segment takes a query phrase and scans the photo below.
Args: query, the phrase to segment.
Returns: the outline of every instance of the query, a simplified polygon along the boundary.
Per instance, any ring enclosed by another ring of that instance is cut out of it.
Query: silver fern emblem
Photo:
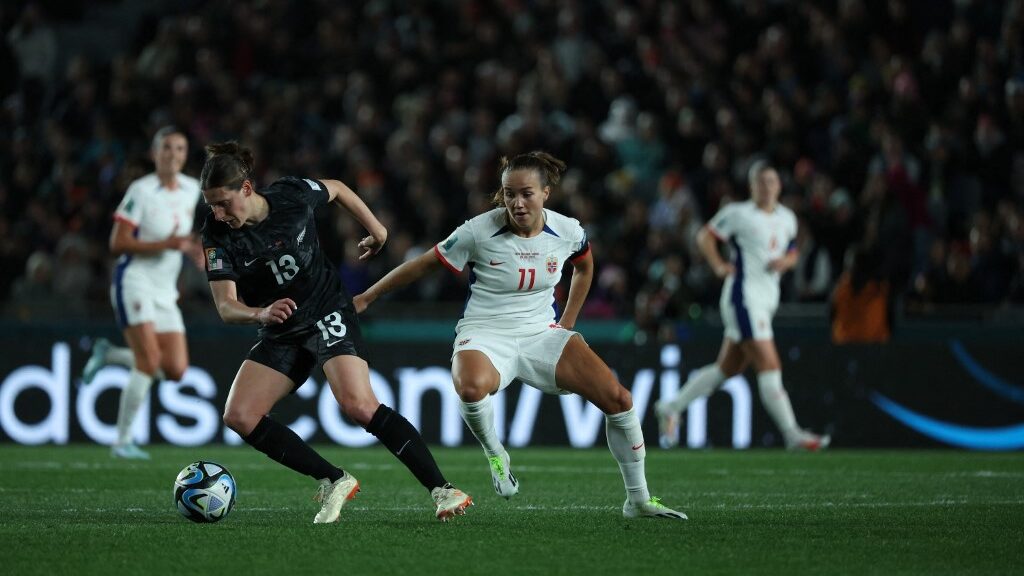
[[[301,244],[305,236],[306,232],[306,228],[304,227],[302,231],[300,232],[296,238],[296,240],[297,244]]]

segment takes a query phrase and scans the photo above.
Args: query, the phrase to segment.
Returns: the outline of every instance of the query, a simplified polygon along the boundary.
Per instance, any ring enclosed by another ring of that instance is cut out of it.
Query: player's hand
[[[713,267],[713,271],[716,276],[720,279],[724,279],[730,276],[735,274],[735,267],[730,263],[726,262],[722,262],[714,266]]]
[[[767,266],[769,271],[782,273],[788,270],[789,266],[785,258],[779,258],[770,261]]]
[[[358,244],[358,247],[364,252],[359,256],[359,260],[365,260],[379,253],[383,248],[387,238],[387,233],[386,232],[376,235],[370,235],[363,238]]]
[[[266,307],[260,310],[256,317],[261,324],[267,325],[280,324],[286,321],[294,312],[298,308],[293,300],[289,298],[284,298],[274,302]]]
[[[193,250],[196,245],[194,238],[189,235],[184,236],[175,236],[169,237],[166,241],[166,249],[181,251],[187,253]]]

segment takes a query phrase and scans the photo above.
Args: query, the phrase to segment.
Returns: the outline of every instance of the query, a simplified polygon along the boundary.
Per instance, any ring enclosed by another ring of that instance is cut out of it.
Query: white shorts
[[[579,333],[562,328],[545,328],[536,333],[517,336],[500,335],[495,332],[469,328],[457,335],[453,348],[452,361],[457,353],[467,350],[477,350],[486,355],[500,375],[499,390],[503,389],[517,379],[548,394],[570,394],[571,392],[559,389],[555,381],[555,369],[562,352],[570,338]]]
[[[772,319],[774,315],[774,309],[761,306],[736,305],[731,302],[720,302],[720,311],[724,328],[724,337],[735,342],[740,342],[746,340],[773,340]]]
[[[149,322],[153,324],[155,333],[185,333],[185,328],[181,312],[177,305],[177,293],[156,293],[151,290],[142,289],[132,284],[124,282],[114,282],[111,287],[111,301],[119,327],[123,329],[132,326]]]

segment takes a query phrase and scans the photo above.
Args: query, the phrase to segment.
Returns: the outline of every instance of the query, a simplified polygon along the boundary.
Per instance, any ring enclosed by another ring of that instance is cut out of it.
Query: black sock
[[[381,403],[365,430],[378,438],[410,471],[427,490],[443,486],[446,482],[431,453],[418,431],[400,414]]]
[[[344,472],[328,462],[288,427],[265,416],[264,416],[250,434],[244,438],[246,442],[272,459],[297,472],[319,479],[328,478],[332,483],[342,477]]]

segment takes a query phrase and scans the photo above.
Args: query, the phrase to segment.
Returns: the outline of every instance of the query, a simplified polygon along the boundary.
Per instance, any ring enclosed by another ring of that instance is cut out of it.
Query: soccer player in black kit
[[[471,497],[447,483],[419,432],[400,414],[379,402],[370,386],[368,364],[359,356],[362,346],[360,327],[351,300],[320,249],[314,214],[315,208],[331,202],[345,208],[370,234],[359,243],[365,260],[381,250],[388,233],[362,200],[341,181],[285,177],[258,191],[254,188],[252,152],[231,141],[207,146],[207,159],[200,175],[200,189],[211,210],[202,231],[207,275],[219,315],[225,322],[259,324],[260,341],[249,351],[230,388],[224,412],[223,421],[249,444],[281,464],[320,481],[318,496],[322,506],[313,523],[337,522],[342,506],[359,491],[359,483],[352,475],[328,462],[288,427],[266,416],[275,404],[305,382],[314,366],[320,363],[343,413],[379,439],[431,493],[440,521],[463,513],[472,502]]]

